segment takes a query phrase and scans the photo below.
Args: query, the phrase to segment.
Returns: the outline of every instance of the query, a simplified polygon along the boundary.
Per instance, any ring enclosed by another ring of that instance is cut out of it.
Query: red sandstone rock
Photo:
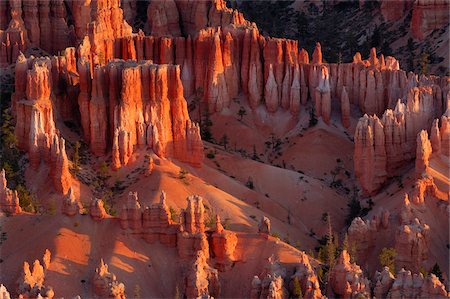
[[[324,298],[321,292],[320,287],[319,280],[311,265],[308,255],[303,252],[300,252],[299,260],[294,274],[291,278],[291,290],[293,286],[292,281],[296,278],[298,279],[302,292],[304,298],[317,299]]]
[[[346,250],[343,250],[340,255],[338,259],[336,264],[332,267],[330,275],[331,282],[331,286],[335,294],[336,294],[345,298],[351,297],[364,296],[368,297],[370,293],[369,279],[365,278],[361,269],[358,265],[354,263],[350,263],[350,257]]]
[[[63,200],[62,211],[65,215],[69,216],[73,216],[79,213],[79,205],[74,193],[71,187],[70,187],[67,194]]]
[[[270,219],[264,216],[263,216],[260,221],[258,225],[258,232],[264,234],[270,235]]]
[[[396,234],[396,239],[395,248],[397,253],[395,263],[398,268],[406,267],[414,271],[419,271],[423,261],[427,259],[428,253],[429,233],[430,229],[427,224],[422,224],[416,217],[411,224],[400,226]]]
[[[423,172],[427,170],[429,163],[429,158],[432,152],[432,149],[430,140],[428,139],[428,135],[427,131],[423,130],[417,135],[417,146],[416,155],[415,168],[416,176],[421,177]]]
[[[54,292],[52,288],[44,285],[45,275],[45,270],[47,269],[50,262],[50,253],[47,249],[44,255],[44,264],[45,268],[41,265],[40,261],[36,259],[33,264],[33,268],[31,272],[28,262],[24,262],[23,268],[23,272],[21,276],[18,281],[18,287],[17,292],[20,297],[31,298],[35,298],[40,296],[46,299],[50,299],[54,297]]]
[[[130,228],[132,230],[137,231],[142,228],[142,213],[141,206],[138,200],[137,192],[129,192],[127,201],[126,205],[124,205],[120,214],[120,222],[122,229],[126,229]]]
[[[322,116],[325,123],[329,124],[330,120],[331,112],[331,97],[328,68],[325,66],[321,66],[320,69],[319,83],[315,91],[315,112],[318,117]]]
[[[71,185],[71,175],[69,171],[69,166],[65,148],[65,140],[54,135],[51,151],[52,160],[55,160],[55,164],[52,166],[53,171],[51,172],[54,186],[57,191],[65,195],[68,191]]]
[[[375,276],[375,283],[374,294],[377,298],[381,298],[386,297],[395,279],[394,275],[390,272],[388,267],[384,267],[383,271],[381,272],[376,271]]]
[[[242,84],[244,92],[247,90],[248,92],[248,98],[250,107],[255,108],[258,106],[262,99],[263,89],[263,72],[261,60],[261,51],[258,39],[259,34],[256,28],[253,28],[250,33],[249,49],[250,53],[248,57],[248,69],[246,71],[244,59],[242,62],[242,67],[241,72],[248,72],[248,77],[245,76],[242,79]],[[244,79],[248,78],[248,82]],[[242,50],[246,50],[245,48]],[[245,39],[244,44],[245,46]]]
[[[301,95],[303,90],[301,90],[300,79],[300,68],[298,64],[296,64],[293,74],[292,84],[290,87],[289,102],[289,106],[290,112],[294,115],[298,115],[299,111],[300,111]]]
[[[356,128],[355,137],[355,150],[354,154],[355,172],[356,177],[358,178],[363,190],[367,194],[372,194],[379,188],[386,178],[386,158],[385,139],[382,122],[376,117],[369,117],[365,114],[359,121]]]
[[[395,280],[392,285],[386,298],[397,298],[403,296],[409,298],[419,297],[428,298],[448,298],[448,295],[445,289],[445,287],[433,273],[426,278],[424,278],[422,273],[416,274],[412,274],[411,271],[406,271],[405,269],[401,269],[397,274]]]
[[[147,19],[148,31],[151,35],[159,37],[160,36],[180,36],[181,34],[179,20],[179,16],[176,4],[173,0],[167,1],[158,1],[150,2],[147,9]]]
[[[0,298],[4,299],[8,299],[12,298],[9,296],[11,296],[7,289],[6,288],[3,284],[0,284]]]
[[[19,204],[19,198],[17,192],[18,191],[12,190],[7,187],[7,182],[4,168],[0,173],[0,209],[4,212],[11,214],[19,214],[22,212],[21,208]]]
[[[441,142],[441,154],[446,157],[447,157],[447,160],[450,156],[450,109],[447,109],[446,113],[441,118],[441,126],[440,130]]]
[[[180,226],[177,238],[177,247],[178,253],[181,258],[190,258],[194,257],[197,251],[202,251],[206,257],[209,257],[209,245],[205,234],[204,215],[203,199],[199,196],[195,195],[187,198],[188,204],[187,209],[180,212]]]
[[[226,83],[223,63],[222,56],[222,52],[220,42],[220,38],[218,33],[216,33],[213,42],[209,57],[208,71],[206,81],[206,86],[205,91],[209,109],[210,112],[220,112],[224,108],[229,106],[230,100]]]
[[[254,276],[252,283],[252,288],[250,298],[278,298],[283,299],[288,298],[288,293],[284,285],[284,279],[286,275],[286,271],[272,255],[268,260],[268,262],[263,271],[259,276]]]
[[[207,258],[202,251],[197,251],[196,255],[193,261],[190,265],[185,279],[185,294],[187,298],[212,297],[218,297],[220,294],[220,284],[217,270],[213,268],[207,264]]]
[[[417,39],[421,40],[425,38],[432,30],[437,29],[443,28],[448,25],[449,19],[448,11],[449,7],[449,3],[446,1],[437,0],[429,1],[422,0],[414,2],[412,13],[411,28],[412,35]]]
[[[93,199],[92,200],[90,206],[90,214],[93,219],[97,221],[102,219],[106,217],[107,214],[104,208],[103,200],[95,198]]]
[[[135,147],[147,146],[153,149],[155,153],[161,157],[173,157],[196,166],[201,166],[203,147],[198,126],[190,122],[180,76],[180,67],[165,65],[159,66],[146,62],[135,63],[116,60],[103,67],[99,67],[95,69],[93,81],[90,77],[86,63],[79,63],[81,91],[78,100],[82,117],[81,121],[84,131],[89,126],[89,133],[84,136],[89,138],[92,151],[100,156],[104,154],[110,141],[112,145],[113,169],[117,169],[127,164],[133,153]],[[109,90],[109,109],[106,100],[103,95],[104,90]],[[88,114],[83,114],[89,102]],[[92,84],[92,93],[88,90]]]
[[[321,46],[319,42],[317,42],[315,48],[314,52],[312,56],[312,64],[322,64],[322,55]]]
[[[277,111],[279,103],[278,94],[278,89],[273,72],[273,68],[272,65],[269,65],[269,71],[267,81],[265,87],[264,97],[265,99],[265,104],[268,112],[272,112],[272,113]]]
[[[236,234],[230,231],[224,229],[220,221],[220,216],[216,214],[216,226],[211,238],[211,247],[214,259],[215,259],[216,267],[220,271],[225,271],[230,269],[235,259],[234,254],[235,249],[238,241]]]
[[[344,86],[342,90],[341,98],[341,113],[342,125],[346,128],[348,128],[350,125],[350,105],[348,95],[345,86]]]
[[[125,299],[125,285],[117,280],[116,276],[108,270],[108,265],[104,263],[103,259],[101,259],[99,267],[95,269],[95,274],[93,280],[94,290],[96,295],[107,298]]]

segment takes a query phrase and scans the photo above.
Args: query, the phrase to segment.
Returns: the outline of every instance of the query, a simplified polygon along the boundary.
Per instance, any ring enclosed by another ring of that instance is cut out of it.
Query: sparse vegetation
[[[246,111],[244,107],[242,106],[240,106],[240,108],[238,112],[239,119],[241,122],[243,118],[246,114]]]
[[[315,126],[315,124],[316,126],[318,122],[318,118],[317,120],[315,109],[314,106],[310,109],[310,113],[309,126],[310,128]]]
[[[299,276],[295,276],[293,280],[293,288],[291,298],[296,299],[303,299],[303,296],[300,284],[298,277]]]
[[[390,272],[395,274],[395,263],[394,265],[396,254],[397,256],[396,250],[393,248],[383,248],[380,254],[379,255],[379,261],[380,263],[383,267],[386,266],[389,268]]]
[[[206,155],[207,158],[210,159],[214,159],[215,157],[215,152],[212,150],[210,150]]]
[[[72,169],[76,174],[80,169],[80,159],[79,152],[81,145],[79,141],[77,141],[74,146],[74,152],[72,162]]]
[[[441,282],[445,282],[443,280],[442,272],[438,264],[436,263],[435,263],[432,268],[431,268],[429,272],[432,274],[434,274]]]
[[[171,205],[169,208],[170,216],[171,214],[170,218],[172,222],[177,223],[179,222],[179,212],[175,210]]]
[[[252,190],[254,189],[254,185],[253,180],[251,177],[249,177],[246,183],[246,187]]]

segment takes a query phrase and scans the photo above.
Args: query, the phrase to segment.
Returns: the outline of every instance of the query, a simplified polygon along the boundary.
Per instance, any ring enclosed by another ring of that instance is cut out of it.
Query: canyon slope
[[[113,0],[72,1],[68,0],[40,1],[11,0],[0,2],[0,65],[2,76],[0,178],[0,298],[76,298],[210,298],[449,298],[450,106],[450,78],[433,64],[427,71],[406,67],[402,55],[395,57],[384,47],[348,46],[350,54],[334,60],[339,51],[321,41],[321,35],[308,36],[314,43],[277,31],[278,37],[268,35],[267,22],[255,23],[248,15],[248,3],[178,0],[157,1]],[[385,0],[375,6],[379,12],[366,17],[376,21],[380,15],[393,26],[404,21],[403,12],[412,12],[407,34],[418,43],[432,43],[440,52],[443,46],[435,41],[437,32],[448,32],[448,2],[438,1],[418,1],[390,7]],[[338,2],[317,9],[339,13],[344,3]],[[362,1],[357,10],[363,15],[369,8]],[[401,49],[401,44],[387,40],[391,48]],[[306,9],[302,1],[295,9]],[[283,9],[293,9],[287,1]]]

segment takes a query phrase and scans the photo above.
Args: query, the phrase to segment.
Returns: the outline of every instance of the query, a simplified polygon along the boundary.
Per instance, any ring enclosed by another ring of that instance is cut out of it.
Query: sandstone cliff
[[[49,58],[39,58],[26,60],[22,55],[17,62],[22,66],[16,70],[16,75],[18,79],[23,78],[26,80],[21,82],[16,81],[16,90],[12,97],[14,112],[16,116],[16,123],[15,134],[17,141],[18,147],[28,152],[31,166],[37,170],[42,160],[46,161],[50,167],[50,176],[57,191],[66,194],[70,186],[72,177],[69,172],[69,164],[65,148],[65,140],[59,134],[55,126],[53,105],[52,80],[52,75],[51,73],[53,64]]]

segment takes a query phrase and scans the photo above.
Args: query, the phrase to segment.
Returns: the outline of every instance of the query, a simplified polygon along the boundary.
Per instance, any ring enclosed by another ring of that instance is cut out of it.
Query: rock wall
[[[379,190],[388,177],[395,175],[395,170],[414,158],[416,151],[416,142],[417,134],[420,130],[429,128],[435,116],[439,114],[442,101],[439,96],[434,96],[433,90],[435,90],[439,87],[433,84],[431,85],[425,85],[409,89],[405,103],[398,101],[394,110],[389,109],[385,111],[381,119],[376,116],[368,116],[367,114],[360,118],[356,128],[355,137],[354,165],[355,169],[355,174],[362,188],[363,193],[367,195],[373,195]]]
[[[430,229],[428,225],[421,223],[416,217],[412,222],[406,225],[403,225],[398,228],[395,239],[395,248],[397,253],[395,261],[396,268],[406,268],[416,272],[420,270],[423,261],[427,260],[428,256],[428,250],[430,235]]]
[[[17,140],[17,144],[19,148],[28,152],[30,164],[32,168],[37,169],[43,159],[50,167],[49,177],[53,180],[54,187],[57,191],[66,194],[71,184],[71,176],[69,172],[69,164],[65,148],[65,140],[60,136],[55,126],[53,104],[54,100],[54,96],[52,92],[52,61],[48,58],[26,59],[21,55],[18,60],[18,66],[16,69],[16,87],[15,92],[12,96],[13,106],[13,113],[16,117],[15,135]]]
[[[201,140],[199,126],[191,121],[188,114],[186,101],[183,95],[183,88],[180,77],[180,67],[173,65],[155,65],[147,61],[138,63],[131,61],[116,60],[109,62],[106,66],[96,67],[91,79],[89,63],[83,58],[77,62],[80,76],[80,93],[78,99],[84,138],[90,144],[91,152],[102,157],[111,148],[113,156],[113,165],[115,169],[127,164],[135,148],[140,147],[152,148],[159,157],[173,157],[196,166],[200,166],[203,158],[203,144]]]
[[[413,275],[411,271],[410,271],[403,269],[397,273],[395,280],[392,284],[392,286],[389,290],[387,297],[389,299],[397,298],[401,297],[406,298],[448,298],[448,294],[443,283],[433,274],[428,275],[425,279],[422,273],[416,274],[416,271]]]
[[[449,25],[449,16],[448,12],[450,8],[449,2],[444,0],[420,0],[414,2],[412,13],[411,30],[413,37],[420,40],[424,38],[435,29],[439,29],[444,28]]]

